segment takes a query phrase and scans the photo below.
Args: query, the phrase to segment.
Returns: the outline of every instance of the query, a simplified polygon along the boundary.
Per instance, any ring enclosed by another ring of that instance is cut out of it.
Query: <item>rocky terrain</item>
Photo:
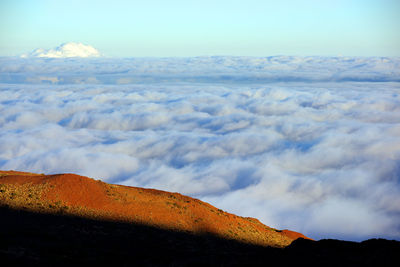
[[[278,230],[264,225],[256,219],[237,216],[223,211],[204,202],[180,194],[156,190],[108,184],[101,181],[73,174],[46,175],[11,171],[0,171],[0,256],[7,265],[54,266],[86,265],[91,264],[116,264],[120,266],[136,264],[147,266],[196,266],[214,265],[219,266],[268,265],[268,263],[291,264],[302,262],[330,265],[344,265],[353,266],[361,264],[373,266],[394,266],[399,263],[400,242],[380,239],[368,240],[360,243],[334,240],[326,240],[314,241],[299,233],[287,230]]]

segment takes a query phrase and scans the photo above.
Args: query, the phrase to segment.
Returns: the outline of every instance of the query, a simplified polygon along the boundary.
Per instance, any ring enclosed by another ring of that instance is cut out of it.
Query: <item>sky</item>
[[[37,48],[49,49],[67,42],[80,42],[91,45],[107,56],[116,57],[176,57],[222,55],[245,56],[295,55],[350,56],[400,56],[400,0],[282,0],[278,1],[260,0],[248,0],[244,1],[232,0],[168,0],[127,1],[121,0],[106,1],[102,0],[56,0],[0,0],[0,56],[13,56],[32,51]]]

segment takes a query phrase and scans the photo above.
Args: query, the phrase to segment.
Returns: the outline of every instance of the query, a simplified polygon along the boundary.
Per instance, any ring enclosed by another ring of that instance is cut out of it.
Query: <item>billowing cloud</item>
[[[62,58],[79,57],[83,58],[92,57],[99,57],[100,55],[99,51],[93,47],[89,45],[81,44],[83,43],[68,42],[61,45],[53,49],[44,49],[40,48],[36,49],[30,53],[21,55],[22,58],[30,57],[49,58]]]
[[[19,59],[1,59],[0,88],[0,168],[45,173],[72,172],[102,179],[109,182],[181,192],[210,202],[223,209],[240,215],[256,217],[268,225],[300,231],[314,238],[336,238],[358,240],[374,237],[382,237],[400,240],[400,91],[399,72],[391,67],[399,65],[399,58],[341,59],[313,60],[312,64],[303,58],[288,58],[285,64],[282,57],[277,65],[263,62],[265,70],[262,75],[269,75],[274,82],[261,82],[255,78],[242,79],[246,63],[249,70],[257,69],[257,59],[233,58],[229,61],[220,59],[216,72],[226,68],[235,69],[235,81],[221,77],[215,82],[201,80],[208,75],[201,62],[208,62],[211,70],[217,62],[215,58],[171,59],[120,59],[103,66],[104,61],[53,60],[31,59],[25,66],[19,65]],[[300,76],[299,71],[317,80],[276,82],[280,73],[270,69],[286,67],[286,77]],[[59,83],[61,79],[72,81],[78,71],[97,80],[82,79],[78,82]],[[164,74],[169,71],[166,66],[176,66],[174,77],[163,83]],[[324,80],[320,77],[338,77],[350,72],[353,80]],[[142,73],[153,68],[146,76],[129,76],[132,65]],[[368,82],[366,70],[375,65],[372,77],[386,78]],[[44,77],[41,82],[30,82],[27,77]],[[6,77],[19,77],[19,83],[9,83]],[[355,62],[369,64],[367,68],[354,66]],[[63,78],[58,76],[57,68],[65,70]],[[128,77],[120,84],[109,82]],[[330,69],[319,68],[326,64]]]

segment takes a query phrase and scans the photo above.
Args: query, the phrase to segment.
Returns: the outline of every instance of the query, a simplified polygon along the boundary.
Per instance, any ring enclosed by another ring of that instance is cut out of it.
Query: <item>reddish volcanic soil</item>
[[[114,221],[133,222],[165,229],[169,229],[196,234],[202,234],[206,233],[229,239],[237,240],[242,242],[266,246],[279,247],[286,247],[299,237],[306,238],[303,234],[287,230],[280,231],[264,225],[256,219],[237,216],[218,209],[207,203],[176,193],[172,193],[158,190],[108,184],[101,181],[73,174],[64,174],[48,175],[11,171],[0,171],[0,206],[5,206],[43,213],[53,213],[70,215]]]

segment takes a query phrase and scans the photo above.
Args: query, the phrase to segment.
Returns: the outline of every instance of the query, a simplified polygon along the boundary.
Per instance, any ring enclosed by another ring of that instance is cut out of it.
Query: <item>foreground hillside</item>
[[[285,247],[299,237],[307,238],[301,234],[286,230],[280,231],[264,225],[256,219],[240,217],[223,211],[199,200],[179,194],[155,190],[108,184],[101,181],[73,174],[41,175],[29,173],[10,171],[0,171],[0,189],[2,193],[0,197],[1,204],[17,209],[39,212],[52,213],[80,216],[86,218],[125,222],[132,222],[164,229],[188,232],[195,234],[210,234],[225,238],[258,245],[277,247]]]
[[[284,266],[304,263],[308,265],[329,266],[399,266],[400,242],[380,239],[368,240],[360,243],[334,240],[313,241],[297,233],[289,231],[281,231],[265,226],[255,219],[236,216],[222,211],[206,203],[179,194],[147,189],[113,185],[85,177],[70,174],[52,175],[43,175],[10,171],[1,171],[0,176],[0,257],[2,266],[90,266],[94,264],[120,266],[265,266],[273,264]]]

